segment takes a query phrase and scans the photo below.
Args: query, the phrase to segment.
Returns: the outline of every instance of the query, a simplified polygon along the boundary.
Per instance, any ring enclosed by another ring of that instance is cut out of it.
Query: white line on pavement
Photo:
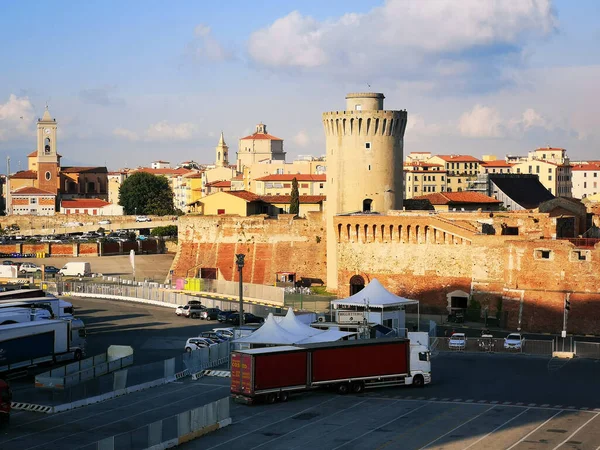
[[[51,441],[47,441],[41,444],[36,445],[32,447],[22,448],[24,450],[29,450],[37,448],[41,446],[45,446],[54,442],[60,441],[82,433],[88,433],[107,426],[130,419],[137,416],[153,411],[160,409],[164,409],[165,405],[161,405],[151,409],[147,409],[139,413],[127,416],[126,418],[121,418],[117,420],[92,428],[84,430],[79,431],[66,436],[62,436],[59,438]],[[168,406],[171,406],[182,401],[184,401],[196,396],[206,394],[210,392],[218,390],[221,387],[217,387],[217,388],[202,392],[196,395],[189,396],[174,402],[170,402]],[[106,412],[112,412],[111,410]]]
[[[270,423],[259,428],[252,429],[251,431],[242,434],[228,440],[220,443],[212,447],[205,450],[210,450],[215,448],[220,447],[228,443],[236,440],[242,437],[256,432],[274,424],[280,423],[293,417],[297,415],[310,410],[311,409],[321,406],[334,400],[339,397],[333,397],[333,398],[315,405],[308,407],[301,411],[295,413],[284,418]]]
[[[438,437],[424,446],[419,449],[420,450],[424,449],[425,448],[451,433],[465,425],[481,416],[489,411],[495,407],[497,405],[494,405],[489,408],[458,426]]]
[[[262,447],[264,445],[270,444],[275,441],[291,433],[298,431],[307,427],[312,426],[317,423],[330,418],[338,414],[353,408],[365,402],[366,400],[354,404],[350,406],[343,409],[339,410],[332,414],[315,421],[306,424],[300,427],[283,434],[275,438],[270,440],[249,449],[252,450]]]
[[[567,442],[576,434],[582,429],[589,423],[597,417],[600,413],[596,413],[595,415],[578,428],[569,436],[562,442],[553,449],[554,450],[558,449],[560,447]]]
[[[342,447],[363,437],[373,432],[377,429],[378,429],[382,428],[391,423],[399,419],[409,415],[414,412],[432,403],[428,402],[423,405],[412,410],[387,422],[376,427],[351,440],[346,442],[343,444],[332,449],[332,450],[336,450]]]
[[[466,450],[488,437],[500,429],[520,416],[525,413],[529,410],[529,407],[518,414],[502,424],[490,432],[468,446],[462,450]]]
[[[510,450],[530,436],[536,431],[540,428],[546,424],[555,417],[563,412],[562,409],[541,424],[518,441],[511,446],[506,449],[506,450]]]

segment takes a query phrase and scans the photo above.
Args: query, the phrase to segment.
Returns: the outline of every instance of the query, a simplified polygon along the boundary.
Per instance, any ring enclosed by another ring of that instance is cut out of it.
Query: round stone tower
[[[403,139],[407,121],[407,111],[383,110],[384,97],[383,93],[351,93],[346,96],[346,110],[340,111],[325,112],[322,117],[326,138],[327,176],[327,193],[326,210],[328,225],[328,274],[327,287],[332,288],[337,287],[337,266],[336,249],[337,237],[333,222],[334,215],[362,212],[372,212],[385,213],[390,210],[402,210],[403,190]]]

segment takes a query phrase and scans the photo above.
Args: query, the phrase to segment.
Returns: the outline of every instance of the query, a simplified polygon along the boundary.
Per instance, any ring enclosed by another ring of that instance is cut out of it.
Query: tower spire
[[[225,167],[229,165],[228,156],[228,147],[225,142],[223,132],[221,132],[219,142],[216,148],[216,158],[215,165],[218,167]]]
[[[48,108],[48,104],[46,102],[45,110],[42,119],[42,121],[52,121],[52,117],[49,112]]]

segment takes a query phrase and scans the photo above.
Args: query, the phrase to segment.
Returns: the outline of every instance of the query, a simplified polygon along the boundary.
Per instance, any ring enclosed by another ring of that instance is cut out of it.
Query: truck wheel
[[[351,388],[352,392],[357,394],[363,392],[365,388],[364,382],[360,381],[356,381],[358,382],[354,382],[351,384]]]
[[[281,392],[279,396],[279,401],[282,402],[287,402],[289,397],[289,393],[287,392]]]
[[[424,387],[424,379],[422,375],[415,375],[413,378],[413,383],[412,383],[414,387],[418,387],[420,388]]]
[[[76,274],[78,275],[76,276],[81,278],[82,276],[83,275],[79,273],[80,274]]]
[[[350,385],[347,383],[340,383],[339,385],[338,383],[337,390],[338,394],[343,395],[345,395],[349,393],[350,389]]]
[[[275,393],[271,393],[266,395],[265,400],[267,404],[272,404],[276,402],[277,398],[277,397]]]

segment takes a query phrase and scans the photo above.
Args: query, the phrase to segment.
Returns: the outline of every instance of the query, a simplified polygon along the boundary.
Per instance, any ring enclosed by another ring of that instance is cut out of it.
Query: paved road
[[[9,450],[76,449],[102,439],[142,427],[150,423],[173,416],[180,413],[217,400],[228,395],[229,391],[228,379],[213,377],[207,377],[194,382],[189,378],[181,382],[177,382],[120,397],[116,399],[74,410],[50,415],[23,411],[16,411],[12,414],[10,427],[0,431],[0,449]]]
[[[234,422],[231,426],[181,446],[182,449],[224,449],[228,450],[281,449],[401,449],[406,450],[423,448],[453,450],[482,449],[596,449],[600,442],[600,412],[509,405],[477,404],[462,402],[427,400],[406,400],[372,396],[368,393],[362,396],[340,396],[321,393],[291,399],[288,403],[250,407],[238,406],[232,410]]]

